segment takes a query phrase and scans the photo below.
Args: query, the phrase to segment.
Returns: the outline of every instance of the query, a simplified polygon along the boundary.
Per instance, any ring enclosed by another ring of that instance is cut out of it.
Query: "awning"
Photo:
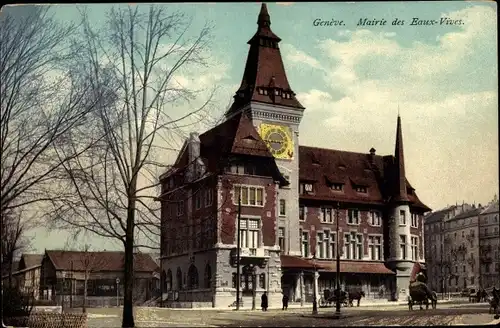
[[[285,255],[281,255],[281,267],[284,268],[305,268],[310,269],[315,267],[313,260],[299,257],[295,256]],[[315,266],[320,268],[319,263]]]
[[[379,274],[395,274],[394,272],[386,267],[383,262],[354,261],[340,261],[340,273],[356,273]],[[330,262],[328,263],[321,263],[319,271],[328,272],[336,272],[336,262]]]

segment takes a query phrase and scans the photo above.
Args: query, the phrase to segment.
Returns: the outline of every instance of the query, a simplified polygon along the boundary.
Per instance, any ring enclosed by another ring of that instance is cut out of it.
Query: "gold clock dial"
[[[293,159],[293,140],[291,134],[291,129],[285,126],[269,124],[264,124],[264,123],[260,125],[260,134],[262,138],[266,143],[270,152],[272,153],[275,158],[284,159]]]

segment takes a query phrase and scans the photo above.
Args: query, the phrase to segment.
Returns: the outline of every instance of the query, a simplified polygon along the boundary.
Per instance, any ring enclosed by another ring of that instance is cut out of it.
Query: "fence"
[[[33,313],[28,317],[22,317],[4,318],[7,325],[20,327],[41,328],[87,328],[87,314],[59,313]]]

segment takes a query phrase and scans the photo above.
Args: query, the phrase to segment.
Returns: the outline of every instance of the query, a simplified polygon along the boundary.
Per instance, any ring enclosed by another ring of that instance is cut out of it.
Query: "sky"
[[[457,203],[487,204],[498,191],[498,87],[496,2],[437,1],[433,2],[325,3],[268,3],[272,31],[283,40],[279,44],[290,84],[300,102],[306,107],[300,127],[300,144],[312,146],[368,153],[373,146],[380,155],[394,154],[397,114],[401,115],[407,177],[422,201],[435,210]],[[211,115],[216,119],[223,114],[240,83],[248,50],[247,42],[255,32],[260,3],[155,4],[182,11],[192,18],[191,33],[195,34],[207,23],[213,26],[208,67],[177,76],[176,80],[204,91],[216,86]],[[67,234],[55,235],[40,228],[32,231],[34,251],[63,246],[68,241]],[[110,4],[86,5],[94,27],[103,27]],[[52,9],[60,21],[78,21],[79,13],[75,5],[57,5]],[[95,248],[117,248],[120,244],[89,237]],[[357,25],[363,19],[387,20],[386,25]],[[338,26],[315,26],[314,20],[344,22]],[[176,152],[160,154],[163,161],[170,164],[175,160]],[[437,20],[435,25],[409,25],[414,20]],[[176,107],[178,115],[190,111],[191,103]],[[455,21],[460,20],[458,25],[438,24],[448,19]],[[404,25],[391,25],[395,19],[404,20]],[[179,139],[172,148],[179,149],[183,141]]]

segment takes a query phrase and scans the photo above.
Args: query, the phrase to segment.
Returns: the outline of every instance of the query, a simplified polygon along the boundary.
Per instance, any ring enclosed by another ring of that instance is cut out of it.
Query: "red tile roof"
[[[93,271],[119,271],[123,270],[124,262],[124,252],[113,251],[93,252],[67,251],[54,250],[47,250],[45,254],[53,264],[56,270],[71,270],[71,263],[73,263],[73,271],[84,271],[91,266]],[[136,253],[134,256],[134,271],[141,272],[152,272],[158,269],[158,266],[148,253]]]
[[[363,261],[349,261],[341,260],[340,265],[340,272],[345,273],[358,273],[381,274],[395,274],[394,272],[386,267],[383,262]],[[328,262],[318,261],[319,264],[320,262],[321,268],[319,271],[336,272],[337,268],[334,260]]]
[[[372,155],[368,153],[361,153],[304,146],[299,146],[299,180],[313,182],[313,193],[300,195],[301,199],[352,202],[370,204],[385,204],[389,201],[392,194],[392,177],[394,173],[394,156],[388,156]],[[412,205],[426,211],[431,210],[421,202],[411,186],[406,179],[410,192],[408,196]],[[332,191],[332,186],[335,182],[343,184],[343,191]],[[367,188],[367,193],[360,193],[355,190],[355,186],[362,186]]]

